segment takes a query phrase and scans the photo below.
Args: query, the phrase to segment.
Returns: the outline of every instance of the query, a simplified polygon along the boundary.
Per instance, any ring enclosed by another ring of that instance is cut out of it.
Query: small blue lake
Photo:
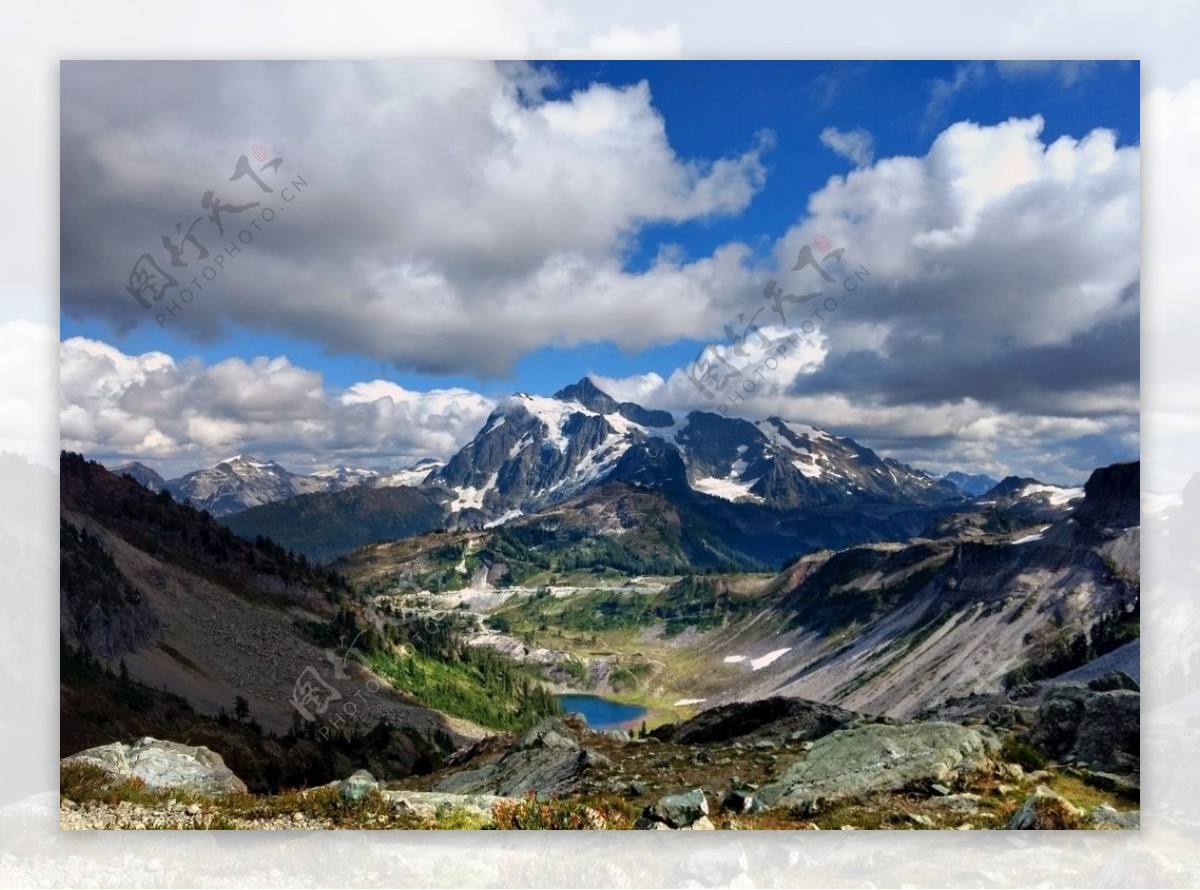
[[[647,708],[609,700],[599,696],[573,693],[556,695],[565,712],[581,713],[591,729],[600,731],[612,729],[637,728],[637,724],[647,712]]]

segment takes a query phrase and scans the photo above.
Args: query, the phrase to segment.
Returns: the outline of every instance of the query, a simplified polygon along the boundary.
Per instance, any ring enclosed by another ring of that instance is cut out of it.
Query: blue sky
[[[62,337],[101,342],[132,358],[155,350],[209,369],[224,361],[276,356],[315,374],[330,393],[380,378],[416,393],[457,387],[493,400],[513,391],[548,393],[589,373],[605,379],[616,394],[672,408],[713,407],[680,392],[680,373],[741,309],[755,309],[766,278],[786,272],[782,256],[816,234],[812,226],[834,226],[860,261],[888,271],[872,281],[897,303],[830,328],[814,367],[778,384],[778,398],[755,409],[799,412],[905,457],[937,465],[954,429],[985,428],[989,408],[1018,427],[1036,413],[1066,432],[1051,457],[998,458],[998,447],[979,466],[1066,475],[1137,449],[1128,418],[1137,380],[1096,371],[1105,396],[1096,416],[1121,416],[1120,430],[1073,417],[1081,386],[1048,396],[1029,381],[1015,404],[988,403],[969,392],[912,394],[914,408],[937,410],[943,421],[907,433],[901,418],[881,424],[847,409],[856,403],[887,407],[896,397],[864,349],[893,362],[914,343],[982,336],[981,347],[946,359],[945,376],[980,379],[1047,362],[1048,349],[1117,337],[1136,321],[1136,247],[1117,271],[1095,269],[1098,239],[1137,235],[1120,226],[1063,243],[1060,267],[1026,286],[1059,303],[1041,331],[1030,325],[990,337],[981,333],[996,313],[963,309],[963,294],[997,289],[998,269],[1048,242],[1045,233],[1025,251],[963,242],[960,268],[911,267],[945,260],[944,244],[990,226],[1002,237],[1021,225],[996,222],[1007,212],[1040,226],[1036,209],[1020,209],[1020,190],[1049,189],[1041,199],[1079,210],[1087,201],[1110,201],[1112,217],[1136,218],[1136,194],[1129,192],[1140,138],[1138,63],[822,62],[585,62],[538,62],[524,68],[447,63],[332,65],[246,63],[64,66]],[[182,317],[162,327],[121,292],[122,267],[186,210],[190,194],[227,177],[218,171],[255,139],[285,148],[286,168],[312,176],[309,216],[277,226],[253,261],[227,273]],[[204,436],[183,442],[179,431],[125,443],[72,440],[105,453],[154,456],[175,443],[169,459],[200,461],[216,447],[214,428],[250,422],[225,405],[206,415]],[[911,200],[928,218],[901,219],[881,233],[869,223]],[[866,140],[856,161],[824,144],[829,131]],[[1049,159],[1059,137],[1070,137],[1070,185]],[[1008,194],[989,185],[1014,164],[1028,166]],[[1061,307],[1098,286],[1104,306]],[[973,205],[968,216],[942,226],[949,204]],[[905,240],[937,250],[905,259]],[[288,447],[261,432],[246,445]],[[975,359],[993,350],[1006,353],[992,368]],[[1093,182],[1077,171],[1102,156]],[[1114,141],[1087,141],[1097,129],[1113,131]],[[957,278],[956,292],[930,284]],[[1031,297],[997,292],[992,302]],[[1037,117],[1041,127],[1005,124]]]
[[[664,117],[671,146],[683,158],[714,158],[742,152],[765,130],[774,134],[774,147],[766,153],[767,184],[743,212],[735,216],[641,227],[626,268],[642,270],[664,244],[679,245],[688,256],[705,256],[727,241],[741,240],[764,251],[803,214],[808,196],[833,176],[845,174],[853,165],[820,144],[817,134],[826,127],[867,129],[874,137],[876,156],[922,155],[943,126],[960,119],[992,124],[1014,117],[1044,116],[1047,143],[1063,135],[1080,137],[1098,126],[1115,130],[1122,146],[1139,143],[1139,69],[1136,63],[1099,63],[1076,83],[1065,85],[1055,76],[1005,78],[993,74],[957,93],[940,114],[927,117],[934,82],[953,79],[963,61],[877,62],[873,61],[803,62],[783,61],[738,63],[735,77],[721,63],[676,61],[575,61],[536,63],[555,72],[559,84],[545,92],[548,98],[563,98],[596,82],[619,85],[648,81],[655,105]],[[304,366],[321,368],[330,384],[344,386],[372,376],[385,376],[415,390],[457,385],[496,395],[513,391],[546,392],[589,373],[618,378],[654,370],[665,376],[694,358],[703,342],[691,339],[630,354],[606,342],[571,348],[542,348],[521,357],[510,376],[498,379],[469,374],[422,375],[361,356],[328,354],[321,343],[236,327],[214,342],[198,342],[186,325],[161,328],[151,320],[116,338],[106,319],[91,316],[77,320],[63,313],[62,337],[81,336],[118,342],[128,352],[163,350],[174,356],[196,355],[211,363],[234,356],[285,355]]]

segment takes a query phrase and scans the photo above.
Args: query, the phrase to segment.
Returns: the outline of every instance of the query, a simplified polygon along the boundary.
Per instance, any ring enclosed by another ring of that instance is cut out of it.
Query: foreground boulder
[[[1040,706],[1026,740],[1046,754],[1060,761],[1075,761],[1100,771],[1123,773],[1137,772],[1140,764],[1140,693],[1127,687],[1132,682],[1126,675],[1114,673],[1097,679],[1087,686],[1063,684],[1050,691]]]
[[[814,740],[835,731],[883,719],[870,717],[834,706],[798,698],[773,697],[747,702],[738,702],[710,708],[679,724],[667,724],[653,731],[651,736],[683,744],[692,744],[728,741],[732,739],[794,741]]]
[[[701,789],[694,789],[689,792],[662,797],[653,805],[646,807],[640,819],[634,827],[640,829],[701,830],[712,830],[714,826],[708,817],[709,809],[707,798]]]
[[[999,745],[994,736],[986,730],[960,726],[956,724],[930,722],[896,726],[876,724],[835,732],[816,741],[805,760],[791,766],[779,780],[762,788],[758,795],[770,807],[814,808],[821,802],[833,802],[862,794],[900,790],[936,784],[953,786],[974,776],[993,772]]]
[[[1008,828],[1012,830],[1067,830],[1081,828],[1085,813],[1064,798],[1043,786],[1039,786],[1025,800],[1010,821]]]
[[[643,817],[651,821],[662,822],[674,829],[679,829],[693,824],[709,814],[709,806],[704,792],[698,788],[686,793],[664,796],[654,804],[646,808]]]
[[[531,790],[541,796],[568,793],[577,788],[590,768],[607,762],[603,756],[581,745],[577,737],[577,728],[567,719],[554,717],[545,719],[525,734],[495,763],[454,773],[434,784],[434,791],[459,794],[488,794],[511,797],[518,797]]]
[[[248,787],[225,764],[220,755],[203,746],[189,746],[173,742],[144,737],[131,745],[118,742],[88,749],[64,759],[62,763],[84,763],[98,767],[119,780],[139,779],[152,788],[167,788],[206,794],[246,792]]]

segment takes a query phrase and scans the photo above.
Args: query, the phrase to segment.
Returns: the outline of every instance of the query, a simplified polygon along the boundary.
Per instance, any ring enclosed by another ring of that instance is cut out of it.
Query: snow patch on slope
[[[1067,488],[1046,484],[1030,484],[1021,489],[1017,497],[1023,498],[1038,494],[1049,494],[1049,501],[1051,505],[1060,506],[1065,504],[1084,495],[1084,488]]]
[[[761,502],[761,497],[750,493],[750,489],[760,480],[756,479],[742,481],[732,478],[703,477],[697,479],[691,483],[692,488],[697,491],[730,501],[734,501],[745,498]]]
[[[470,486],[465,486],[461,488],[453,489],[458,496],[450,506],[451,512],[459,512],[466,509],[482,509],[485,494],[495,487],[498,477],[498,472],[493,472],[483,487],[477,488]]]

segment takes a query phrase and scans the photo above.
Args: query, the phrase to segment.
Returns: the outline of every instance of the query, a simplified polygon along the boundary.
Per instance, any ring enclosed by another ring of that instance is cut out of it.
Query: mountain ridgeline
[[[677,414],[614,400],[586,378],[547,397],[518,393],[497,406],[478,433],[444,464],[426,463],[399,473],[357,477],[359,485],[298,495],[315,477],[281,477],[279,465],[246,457],[166,484],[169,490],[196,494],[195,479],[206,479],[204,505],[244,537],[264,534],[313,559],[326,561],[369,543],[444,529],[470,529],[518,522],[548,528],[539,516],[560,516],[579,510],[594,516],[602,503],[629,502],[629,491],[644,493],[638,515],[655,527],[664,559],[678,556],[680,566],[777,567],[802,552],[911,537],[970,500],[959,486],[880,455],[851,439],[775,417],[756,422],[704,412]],[[231,514],[226,508],[233,502],[258,504]],[[322,523],[319,537],[313,533],[318,515]]]
[[[62,737],[65,752],[127,736],[184,735],[199,739],[243,766],[257,788],[335,778],[350,758],[372,757],[394,774],[429,768],[454,749],[496,728],[519,728],[559,709],[553,698],[508,659],[494,652],[462,653],[447,628],[425,621],[418,634],[401,624],[373,627],[362,618],[360,598],[344,577],[261,536],[245,541],[208,514],[66,451],[60,458]],[[363,669],[368,663],[385,672],[415,663],[420,668],[392,686]]]

